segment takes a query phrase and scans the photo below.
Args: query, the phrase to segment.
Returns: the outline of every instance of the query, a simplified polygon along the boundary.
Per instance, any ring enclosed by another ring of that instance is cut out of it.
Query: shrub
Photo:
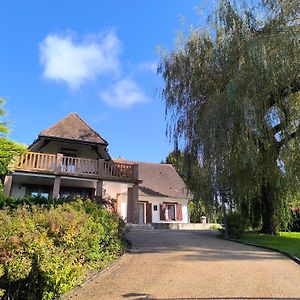
[[[212,230],[218,231],[222,230],[222,226],[219,224],[214,224],[210,226],[209,229]]]
[[[236,212],[231,212],[227,214],[227,224],[228,236],[231,238],[237,239],[240,238],[245,231],[246,227],[246,222],[240,213]]]
[[[0,195],[0,209],[9,208],[16,208],[19,206],[28,205],[26,206],[39,205],[45,205],[50,206],[57,202],[50,199],[44,198],[46,197],[37,196],[33,196],[27,195],[22,197],[16,198],[8,196],[4,196],[1,192]]]
[[[296,208],[298,209],[293,209],[291,215],[291,220],[290,227],[290,231],[299,232],[300,232],[300,208]]]
[[[15,209],[6,208],[0,211],[0,288],[5,299],[50,299],[69,290],[81,282],[84,274],[90,268],[101,269],[120,254],[124,245],[122,241],[124,230],[122,224],[117,216],[106,211],[90,201],[78,200],[72,203],[46,207],[42,206],[20,206]]]

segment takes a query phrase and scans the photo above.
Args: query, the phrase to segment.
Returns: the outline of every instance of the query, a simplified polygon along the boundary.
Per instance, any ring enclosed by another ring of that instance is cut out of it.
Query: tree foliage
[[[214,14],[210,16],[210,26],[206,28],[196,28],[183,38],[175,50],[164,53],[158,72],[162,75],[165,82],[163,95],[166,100],[166,112],[170,119],[168,130],[176,146],[183,145],[184,151],[198,161],[209,182],[208,191],[213,199],[218,190],[230,190],[230,201],[254,224],[262,224],[263,231],[276,233],[279,227],[284,225],[288,215],[288,197],[299,189],[300,151],[300,25],[299,17],[300,9],[298,0],[233,1],[229,0],[221,0]]]
[[[188,153],[185,153],[179,150],[175,150],[170,152],[166,159],[166,163],[172,164],[173,166],[184,181],[189,191],[193,194],[193,198],[189,205],[190,219],[192,223],[197,223],[201,222],[201,217],[205,215],[208,219],[208,221],[213,223],[219,221],[220,209],[221,211],[220,204],[214,201],[213,196],[210,190],[209,178],[197,160],[195,160],[193,156]]]
[[[20,155],[22,153],[26,150],[25,146],[19,144],[7,138],[6,136],[9,132],[9,129],[7,123],[3,121],[3,119],[5,115],[5,110],[3,109],[4,101],[4,100],[0,98],[0,178],[2,177],[10,171],[11,171],[11,164],[16,156]]]

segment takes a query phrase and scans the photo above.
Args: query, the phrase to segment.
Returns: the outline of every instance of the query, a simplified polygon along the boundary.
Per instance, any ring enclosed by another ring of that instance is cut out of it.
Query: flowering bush
[[[54,206],[40,206],[36,205],[26,206],[19,206],[15,209],[5,208],[0,212],[0,296],[6,299],[50,299],[69,290],[81,282],[86,271],[91,268],[101,269],[123,252],[124,245],[123,241],[124,227],[120,220],[117,216],[106,211],[90,201],[77,200],[71,203]]]

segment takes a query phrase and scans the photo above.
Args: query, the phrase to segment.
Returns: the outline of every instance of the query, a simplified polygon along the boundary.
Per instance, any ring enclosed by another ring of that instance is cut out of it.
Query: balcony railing
[[[45,173],[74,176],[87,177],[116,180],[122,179],[123,180],[135,180],[134,164],[124,163],[109,161],[88,159],[63,156],[62,154],[52,154],[30,152],[22,154],[15,164],[15,169],[21,171],[30,172]]]

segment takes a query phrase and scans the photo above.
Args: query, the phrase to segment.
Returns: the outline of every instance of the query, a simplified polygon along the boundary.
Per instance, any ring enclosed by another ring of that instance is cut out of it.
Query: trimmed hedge
[[[78,200],[71,203],[54,206],[33,205],[29,206],[24,205],[13,209],[7,207],[0,211],[0,281],[1,297],[5,299],[51,299],[66,292],[82,282],[84,274],[90,269],[100,269],[104,267],[110,262],[118,257],[123,250],[125,245],[123,238],[124,234],[124,224],[117,216],[108,212],[89,200],[85,201]]]

